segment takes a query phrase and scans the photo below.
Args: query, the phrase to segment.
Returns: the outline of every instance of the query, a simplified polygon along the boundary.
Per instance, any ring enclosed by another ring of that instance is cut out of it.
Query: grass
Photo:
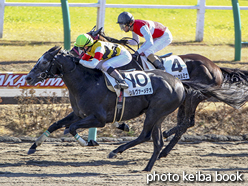
[[[38,41],[50,41],[63,42],[63,27],[62,12],[60,7],[18,7],[9,6],[5,7],[4,30],[4,40],[15,40]],[[132,13],[135,18],[152,20],[160,22],[167,26],[171,30],[175,42],[194,41],[195,37],[196,15],[196,10],[172,9],[140,9],[106,8],[105,23],[105,32],[109,35],[119,38],[128,35],[120,31],[119,27],[116,23],[118,15],[123,11],[128,11]],[[204,32],[204,43],[213,44],[232,44],[234,39],[234,30],[233,15],[231,10],[206,10]],[[96,23],[97,14],[96,12],[96,8],[76,7],[72,7],[68,10],[70,11],[71,29],[71,40],[74,41],[77,36],[90,30]],[[149,4],[184,5],[196,5],[198,0],[186,0],[182,1],[176,0],[175,1],[167,0],[166,3],[162,0],[151,1],[145,0],[139,0],[134,2],[137,4]],[[248,11],[241,11],[242,29],[242,37],[244,41],[248,41],[248,25],[244,23],[248,22]],[[217,2],[207,0],[206,5],[216,5],[231,6],[231,0],[221,0]],[[70,0],[69,3],[97,3],[97,1],[90,1]],[[6,2],[40,2],[33,0],[9,0]],[[133,1],[129,0],[125,1],[123,0],[118,2],[120,4],[133,4]],[[248,6],[248,1],[239,1],[240,6]],[[106,4],[118,4],[113,0],[107,0]],[[58,0],[47,0],[41,2],[61,2]]]
[[[206,10],[204,33],[204,41],[199,43],[194,41],[195,35],[196,10],[170,9],[134,9],[112,8],[106,8],[105,25],[105,31],[107,35],[120,39],[125,36],[131,36],[131,33],[127,33],[121,32],[119,26],[115,23],[120,12],[125,11],[129,11],[133,14],[135,18],[155,20],[162,23],[168,27],[173,35],[173,43],[157,54],[163,54],[171,51],[175,54],[192,53],[192,52],[202,54],[217,62],[229,62],[234,60],[234,27],[232,10]],[[63,46],[64,35],[63,30],[62,12],[60,7],[21,7],[5,6],[3,38],[0,41],[0,51],[1,49],[0,61],[8,61],[13,63],[2,65],[0,69],[4,71],[15,70],[16,66],[14,62],[17,60],[26,62],[24,70],[29,72],[31,64],[27,61],[35,61],[48,49],[56,44]],[[77,36],[82,33],[88,32],[96,23],[97,15],[96,8],[74,7],[70,7],[71,35],[71,42],[73,44]],[[160,0],[151,1],[145,0],[137,0],[134,4],[148,4],[187,5],[196,5],[198,0],[166,0],[168,1]],[[248,25],[244,23],[248,22],[248,11],[241,11],[242,31],[242,41],[248,41]],[[218,0],[220,1],[206,0],[207,5],[231,6],[231,0]],[[247,47],[243,47],[241,57],[242,66],[248,61],[248,51]],[[70,0],[69,3],[97,3],[97,0],[93,1],[87,0]],[[6,2],[42,2],[36,0],[8,0]],[[132,0],[120,0],[118,4],[133,4]],[[239,1],[240,6],[248,6],[248,1]],[[61,0],[44,0],[43,2],[52,2],[59,3]],[[106,4],[116,4],[117,2],[113,0],[107,0]]]

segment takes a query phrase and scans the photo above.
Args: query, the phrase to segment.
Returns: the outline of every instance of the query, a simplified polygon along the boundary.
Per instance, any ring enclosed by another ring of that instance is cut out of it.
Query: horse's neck
[[[65,73],[62,79],[67,87],[70,91],[76,91],[80,89],[87,89],[90,87],[95,86],[102,80],[103,76],[101,72],[97,72],[96,70],[89,69],[80,65],[77,65],[76,69],[73,71],[69,73]]]

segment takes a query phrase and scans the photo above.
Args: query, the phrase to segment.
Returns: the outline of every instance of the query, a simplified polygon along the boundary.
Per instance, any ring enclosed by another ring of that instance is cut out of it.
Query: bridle
[[[39,67],[39,63],[36,64],[33,69],[37,69],[41,72],[38,77],[39,78],[43,81],[47,79],[48,78],[61,78],[65,75],[63,74],[71,73],[76,70],[76,65],[74,62],[74,66],[72,70],[65,72],[63,69],[63,65],[59,63],[59,61],[57,59],[57,55],[54,56],[49,53],[44,54],[47,55],[49,55],[49,60],[50,58],[49,65],[45,71]],[[52,72],[52,68],[57,65],[58,67],[59,65],[60,72],[59,74],[55,74]],[[68,57],[70,57],[69,55]]]

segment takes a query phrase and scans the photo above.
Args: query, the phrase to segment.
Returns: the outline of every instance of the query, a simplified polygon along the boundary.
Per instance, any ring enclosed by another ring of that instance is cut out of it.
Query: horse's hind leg
[[[30,148],[28,152],[28,154],[33,154],[36,150],[37,147],[41,145],[50,134],[58,129],[59,129],[65,126],[67,127],[72,123],[77,121],[82,118],[80,118],[73,113],[75,112],[73,112],[71,113],[67,116],[61,120],[58,121],[52,124],[48,129],[48,130],[43,133],[34,143]]]
[[[146,171],[151,171],[152,168],[155,162],[158,158],[160,152],[164,144],[163,139],[161,128],[161,123],[156,125],[155,125],[152,132],[152,137],[154,146],[154,150],[153,154],[148,163],[145,169],[143,170]]]
[[[178,111],[177,118],[177,122],[178,124],[182,124],[185,117],[185,107],[183,103],[179,108]],[[174,127],[168,131],[164,131],[163,133],[163,137],[166,138],[167,138],[172,135],[176,133],[181,127],[181,125],[178,125]],[[178,117],[179,116],[181,117]]]
[[[117,156],[118,153],[121,153],[129,148],[130,148],[146,141],[149,141],[151,138],[153,128],[155,124],[163,121],[164,117],[163,117],[156,121],[154,121],[154,117],[149,117],[147,116],[144,123],[143,129],[141,133],[138,137],[138,138],[125,144],[120,146],[116,149],[109,153],[108,158],[112,158],[116,156]]]
[[[178,117],[177,115],[178,121],[178,126],[174,127],[173,129],[166,133],[168,136],[173,134],[174,132],[175,134],[175,135],[168,145],[162,151],[159,156],[159,158],[164,157],[166,157],[173,148],[178,142],[183,134],[187,131],[187,129],[195,125],[195,112],[198,105],[198,104],[206,98],[201,96],[202,95],[194,95],[194,94],[188,97],[187,97],[184,103],[180,108],[181,109],[178,113]],[[164,137],[165,135],[165,133],[163,133]]]

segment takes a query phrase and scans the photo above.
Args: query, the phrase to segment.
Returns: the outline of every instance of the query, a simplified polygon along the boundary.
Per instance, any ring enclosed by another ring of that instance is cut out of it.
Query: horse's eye
[[[43,61],[42,64],[45,65],[48,63],[47,61]]]

